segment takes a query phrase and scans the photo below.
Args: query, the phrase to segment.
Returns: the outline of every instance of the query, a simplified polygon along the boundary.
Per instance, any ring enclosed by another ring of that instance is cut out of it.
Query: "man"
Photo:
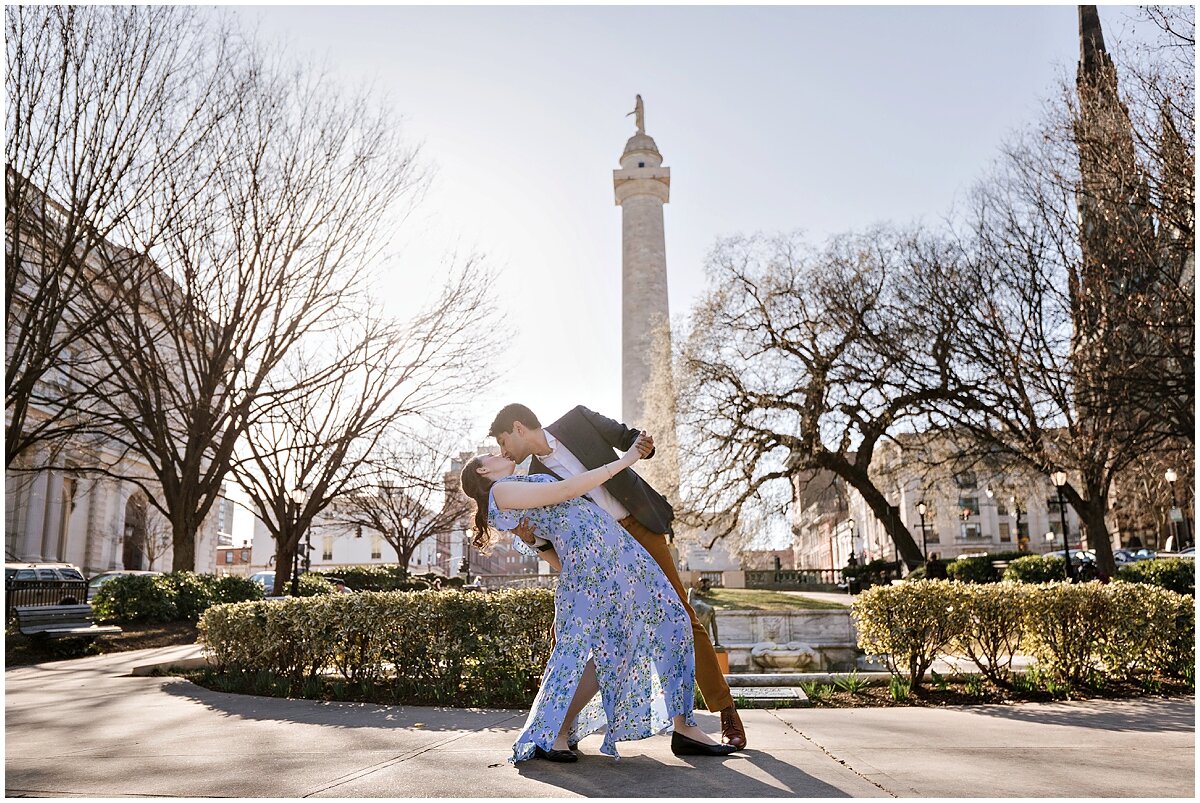
[[[673,561],[667,538],[672,531],[673,509],[667,500],[631,469],[625,469],[586,496],[614,517],[655,560],[674,589],[690,618],[694,637],[696,679],[709,710],[720,713],[723,741],[740,749],[746,746],[745,731],[706,630],[687,601],[687,595]],[[605,465],[614,459],[614,450],[623,452],[632,446],[639,432],[580,405],[555,422],[543,428],[535,414],[525,405],[511,404],[502,409],[492,423],[489,434],[496,439],[504,456],[518,463],[533,455],[529,473],[546,473],[562,479]]]
[[[940,560],[938,553],[931,553],[926,563],[926,573],[925,575],[927,579],[940,579],[944,580],[948,579],[948,571],[944,562]]]

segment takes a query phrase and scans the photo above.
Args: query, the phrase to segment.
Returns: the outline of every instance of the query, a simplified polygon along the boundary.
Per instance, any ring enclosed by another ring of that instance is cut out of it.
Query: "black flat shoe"
[[[672,735],[671,746],[672,753],[678,756],[727,756],[739,750],[735,745],[719,744],[709,745],[689,738],[675,731]]]
[[[578,761],[578,756],[569,750],[560,750],[552,749],[548,751],[540,747],[535,745],[535,757],[545,759],[553,762],[566,763],[572,763]]]

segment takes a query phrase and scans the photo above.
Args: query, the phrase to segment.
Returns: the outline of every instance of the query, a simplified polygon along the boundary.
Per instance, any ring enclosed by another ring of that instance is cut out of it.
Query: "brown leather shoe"
[[[724,742],[740,750],[746,748],[747,742],[744,727],[734,703],[719,711],[720,715],[722,736]]]

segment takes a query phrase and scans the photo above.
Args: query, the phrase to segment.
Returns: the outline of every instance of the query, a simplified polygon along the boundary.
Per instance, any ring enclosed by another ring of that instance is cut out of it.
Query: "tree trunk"
[[[172,544],[173,548],[172,561],[172,571],[195,571],[196,565],[196,545],[198,530],[197,523],[193,516],[188,515],[184,510],[176,514],[175,519],[172,523]]]
[[[297,552],[296,545],[287,543],[287,539],[281,537],[276,539],[275,567],[276,565],[274,595],[279,596],[290,595],[294,561]]]
[[[848,461],[836,460],[826,467],[837,474],[860,493],[897,548],[901,559],[910,572],[924,564],[924,557],[914,539],[901,520],[897,509],[890,505],[884,495],[872,482],[866,472],[858,469]]]
[[[1082,496],[1074,487],[1069,484],[1063,487],[1063,495],[1075,510],[1088,534],[1088,546],[1095,550],[1097,567],[1105,576],[1111,577],[1115,576],[1116,568],[1111,542],[1111,538],[1106,519],[1108,503],[1107,495],[1089,486],[1087,497]]]

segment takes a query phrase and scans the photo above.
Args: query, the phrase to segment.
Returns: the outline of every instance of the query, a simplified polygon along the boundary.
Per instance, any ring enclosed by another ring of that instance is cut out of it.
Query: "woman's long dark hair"
[[[489,495],[494,481],[478,473],[477,469],[481,466],[481,458],[477,456],[467,462],[460,475],[460,485],[464,493],[474,501],[476,508],[472,527],[474,534],[472,541],[475,547],[482,550],[490,546],[493,540],[493,534],[488,522]]]

